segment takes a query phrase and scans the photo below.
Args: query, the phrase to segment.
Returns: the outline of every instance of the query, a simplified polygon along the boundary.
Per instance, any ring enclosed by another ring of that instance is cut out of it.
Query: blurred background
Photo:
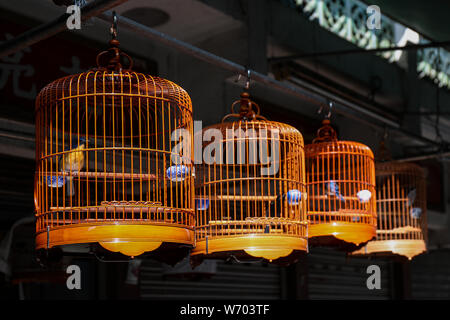
[[[317,110],[333,101],[332,120],[341,140],[355,140],[370,146],[377,157],[380,143],[385,138],[393,158],[410,160],[425,168],[427,176],[428,252],[410,261],[400,259],[347,257],[345,253],[323,248],[312,249],[301,261],[286,268],[258,263],[245,264],[211,260],[193,271],[186,260],[174,267],[148,259],[136,259],[131,262],[104,262],[93,257],[75,256],[64,257],[59,268],[49,270],[36,261],[34,249],[34,218],[33,185],[35,165],[34,134],[34,99],[43,86],[59,77],[87,70],[94,66],[96,53],[108,47],[110,23],[95,17],[83,22],[80,30],[66,30],[0,58],[0,298],[5,299],[183,299],[191,298],[322,299],[450,299],[450,293],[450,95],[450,26],[446,15],[450,10],[449,1],[387,0],[131,0],[120,2],[114,9],[120,15],[223,58],[247,67],[297,88],[304,96],[289,94],[275,87],[255,81],[251,82],[250,93],[268,119],[292,124],[302,132],[306,143],[310,143],[323,117]],[[118,29],[121,48],[133,57],[138,71],[167,78],[180,85],[190,94],[194,108],[194,119],[203,121],[203,127],[220,121],[242,90],[243,80],[237,82],[237,75],[215,63],[206,61],[121,26],[119,18]],[[55,0],[0,1],[0,42],[7,41],[26,31],[62,16],[71,1]],[[65,265],[79,264],[82,275],[82,290],[67,290]],[[380,265],[382,273],[382,290],[368,290],[366,267],[372,264]],[[368,23],[367,5],[377,5],[381,11],[380,29],[370,29]],[[382,50],[389,47],[400,47],[411,45],[409,50]]]

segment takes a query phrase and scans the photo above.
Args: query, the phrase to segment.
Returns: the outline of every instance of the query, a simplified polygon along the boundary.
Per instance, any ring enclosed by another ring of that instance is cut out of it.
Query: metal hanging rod
[[[275,57],[268,58],[269,63],[275,63],[300,59],[315,58],[329,56],[334,56],[352,54],[377,53],[393,51],[401,50],[399,51],[417,50],[427,48],[439,47],[450,46],[450,41],[446,41],[442,42],[433,42],[421,44],[417,44],[402,46],[390,47],[382,48],[366,49],[362,48],[336,51],[331,51],[311,53],[290,55],[289,56]]]
[[[54,20],[27,31],[12,39],[4,42],[0,44],[0,58],[14,53],[59,33],[67,29],[66,23],[70,14],[65,13]],[[89,3],[81,8],[81,20],[84,21],[116,6],[128,1],[129,0],[96,0]]]

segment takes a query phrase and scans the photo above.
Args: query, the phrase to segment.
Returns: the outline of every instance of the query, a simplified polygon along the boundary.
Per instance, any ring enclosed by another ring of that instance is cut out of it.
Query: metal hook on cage
[[[248,91],[249,89],[251,77],[251,70],[247,67],[245,67],[246,73],[246,82],[244,86],[244,91]],[[235,82],[239,82],[242,76],[240,73],[235,81]]]
[[[124,68],[121,61],[121,58],[126,58],[128,61],[128,65],[125,70],[131,70],[133,67],[133,59],[127,54],[119,49],[120,43],[117,39],[118,33],[118,28],[117,26],[118,20],[115,10],[112,13],[112,24],[110,28],[110,33],[112,38],[109,42],[111,47],[107,50],[101,52],[97,55],[96,60],[98,69],[103,67],[109,70],[113,70],[121,73]],[[103,59],[103,61],[100,60]]]
[[[337,134],[333,127],[331,125],[330,119],[332,112],[333,104],[330,100],[328,103],[328,111],[323,120],[322,121],[322,127],[318,129],[317,133],[317,137],[313,140],[313,143],[328,141],[336,141],[337,139]],[[323,112],[324,106],[322,105],[317,113],[320,114]]]
[[[117,27],[117,23],[118,19],[115,11],[113,11],[112,14],[112,24],[110,29],[110,33],[113,40],[117,39],[118,29]]]
[[[251,72],[249,68],[247,68],[247,72],[246,76],[247,76],[245,87],[244,86],[245,91],[248,91],[249,89],[251,77]]]
[[[332,111],[333,106],[333,102],[331,101],[329,101],[328,104],[328,112],[325,116],[325,119],[330,119]],[[318,113],[319,114],[321,114],[323,111],[324,107],[323,105],[319,108]]]

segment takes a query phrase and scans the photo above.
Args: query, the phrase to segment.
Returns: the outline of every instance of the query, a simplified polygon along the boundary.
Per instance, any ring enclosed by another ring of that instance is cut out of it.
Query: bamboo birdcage
[[[118,49],[119,42],[113,38],[110,49],[99,54],[97,58],[98,67],[87,72],[58,79],[42,89],[36,100],[36,156],[35,201],[37,222],[36,227],[36,248],[43,249],[74,244],[98,243],[107,250],[133,256],[159,249],[158,253],[168,249],[186,254],[194,242],[194,199],[192,153],[189,142],[182,152],[171,150],[175,143],[171,138],[172,130],[183,129],[192,134],[192,107],[189,95],[179,86],[167,80],[131,71],[132,61],[130,57]],[[130,67],[125,70],[120,62],[127,57]]]
[[[367,243],[368,244],[353,254],[361,254],[398,255],[407,257],[409,259],[426,251],[427,228],[426,201],[426,183],[423,169],[412,163],[404,163],[392,161],[380,162],[376,164],[377,202],[378,225],[376,239]]]
[[[335,130],[331,127],[329,119],[325,119],[313,143],[305,146],[305,152],[308,196],[308,218],[309,224],[308,233],[310,244],[315,245],[325,245],[351,251],[355,250],[363,244],[375,237],[376,223],[375,198],[375,182],[374,159],[373,154],[369,147],[360,143],[349,141],[338,141]]]
[[[243,91],[240,101],[236,101],[232,107],[232,114],[225,117],[221,123],[204,129],[199,135],[207,137],[214,133],[217,147],[214,160],[210,161],[204,158],[202,163],[196,166],[196,246],[191,253],[191,259],[195,265],[205,258],[214,258],[227,259],[233,257],[239,261],[247,261],[259,258],[278,263],[287,264],[297,259],[299,255],[307,250],[307,230],[304,173],[304,147],[303,138],[299,131],[286,124],[269,121],[259,115],[259,107],[249,99],[249,94]],[[240,102],[240,114],[233,114],[233,107]],[[233,116],[239,119],[234,121],[225,121]],[[203,143],[204,147],[208,148],[208,143]],[[263,172],[270,167],[269,172]]]

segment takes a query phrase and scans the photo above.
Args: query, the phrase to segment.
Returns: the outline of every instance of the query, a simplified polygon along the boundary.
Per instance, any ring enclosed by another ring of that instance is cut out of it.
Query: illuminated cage
[[[422,168],[412,163],[405,163],[391,161],[387,162],[376,163],[377,203],[378,225],[376,239],[367,243],[363,248],[353,253],[356,254],[398,255],[407,257],[409,259],[426,251],[427,225],[426,202],[426,187],[425,176]]]
[[[348,141],[338,141],[335,130],[330,126],[330,122],[327,118],[323,123],[323,127],[319,129],[317,136],[313,143],[305,146],[305,154],[307,181],[308,203],[308,215],[309,226],[308,230],[309,244],[317,246],[329,246],[349,251],[353,251],[375,237],[376,226],[374,157],[370,148],[360,143]]]
[[[178,248],[181,256],[187,254],[194,241],[194,199],[192,154],[190,136],[186,147],[172,150],[176,142],[171,140],[171,133],[178,128],[192,134],[192,109],[190,97],[181,87],[167,80],[133,72],[131,58],[118,49],[119,42],[113,39],[110,43],[112,47],[97,57],[98,68],[80,74],[72,75],[56,80],[42,89],[36,100],[36,173],[35,177],[36,239],[36,249],[48,249],[56,246],[98,243],[107,250],[133,256],[158,249],[155,253],[170,249],[172,258]],[[129,59],[129,68],[123,70],[121,60]],[[100,66],[106,62],[107,67]]]
[[[307,248],[307,230],[304,173],[304,147],[303,138],[299,131],[288,125],[267,120],[259,115],[259,107],[249,99],[248,92],[243,92],[240,101],[236,101],[231,108],[240,103],[240,113],[226,116],[221,123],[205,128],[196,139],[203,139],[203,162],[196,167],[196,245],[190,256],[194,265],[201,262],[204,258],[218,258],[225,259],[234,258],[238,261],[249,261],[257,258],[280,264],[287,264],[296,260]],[[239,118],[234,121],[226,121],[233,117]],[[214,156],[208,159],[209,153]],[[216,149],[210,153],[211,148]]]

